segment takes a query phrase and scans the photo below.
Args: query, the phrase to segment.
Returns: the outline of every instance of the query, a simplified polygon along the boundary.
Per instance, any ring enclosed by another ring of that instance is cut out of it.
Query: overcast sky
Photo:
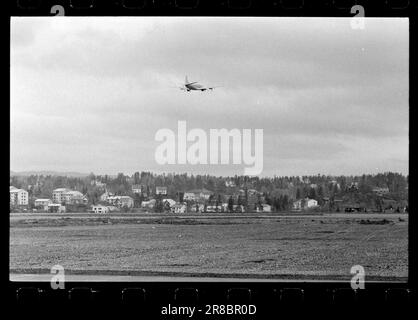
[[[407,19],[367,19],[364,30],[352,30],[349,19],[214,18],[13,18],[11,25],[11,171],[38,170],[76,171],[114,174],[120,172],[131,174],[136,171],[209,173],[219,175],[243,174],[243,165],[158,165],[153,157],[159,142],[154,140],[155,133],[163,127],[177,131],[177,120],[186,120],[188,128],[264,129],[264,169],[262,175],[357,174],[390,171],[408,173],[409,115],[408,96],[409,36]],[[211,92],[185,92],[171,87],[182,83],[186,74],[190,81],[223,86]]]

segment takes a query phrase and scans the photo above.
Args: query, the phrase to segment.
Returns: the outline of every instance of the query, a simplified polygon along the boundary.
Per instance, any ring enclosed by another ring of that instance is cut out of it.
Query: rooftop
[[[80,195],[82,196],[83,194],[81,192],[77,191],[70,190],[66,192],[66,194],[75,195],[80,196]]]
[[[213,192],[204,188],[200,188],[202,189],[195,189],[187,191],[185,192],[188,193],[201,193],[212,194]]]

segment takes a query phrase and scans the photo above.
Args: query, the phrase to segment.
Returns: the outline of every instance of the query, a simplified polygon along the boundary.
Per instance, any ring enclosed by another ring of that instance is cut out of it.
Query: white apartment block
[[[11,186],[10,189],[10,205],[13,206],[24,206],[28,205],[28,192],[25,190],[16,188]]]
[[[66,188],[58,188],[54,190],[53,189],[52,198],[53,203],[62,204],[60,203],[71,204],[85,204],[87,203],[87,199],[82,193],[78,191],[74,191]]]
[[[70,190],[66,188],[58,188],[54,190],[53,189],[52,198],[53,203],[57,203],[60,204],[64,202],[65,202],[64,194],[68,191]]]

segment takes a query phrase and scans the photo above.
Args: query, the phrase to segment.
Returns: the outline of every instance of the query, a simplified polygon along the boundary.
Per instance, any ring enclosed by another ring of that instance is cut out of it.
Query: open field
[[[292,279],[351,279],[350,269],[354,265],[362,265],[366,272],[366,280],[392,279],[403,280],[407,279],[408,261],[408,216],[403,214],[331,214],[304,216],[298,215],[259,215],[253,214],[231,216],[223,215],[197,216],[137,215],[122,214],[99,216],[84,214],[51,215],[45,214],[10,214],[10,272],[14,274],[25,273],[48,273],[52,265],[61,264],[68,274],[162,276],[226,277]]]

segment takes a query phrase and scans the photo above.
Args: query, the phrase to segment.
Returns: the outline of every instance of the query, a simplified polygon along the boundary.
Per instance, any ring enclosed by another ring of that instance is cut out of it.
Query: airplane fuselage
[[[208,89],[203,86],[197,83],[188,83],[190,84],[185,84],[186,90],[188,91],[193,90],[197,90],[204,91]]]
[[[206,87],[202,85],[197,82],[189,82],[187,76],[185,78],[184,88],[183,86],[179,89],[183,90],[190,91],[201,91],[212,90],[216,87]]]

